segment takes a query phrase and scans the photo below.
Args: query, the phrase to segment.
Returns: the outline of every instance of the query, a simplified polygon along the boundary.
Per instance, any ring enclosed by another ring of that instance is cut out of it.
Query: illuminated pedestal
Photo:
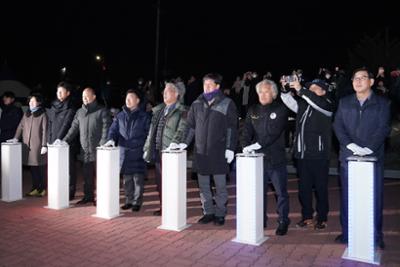
[[[236,216],[237,220],[236,227],[236,238],[231,241],[253,245],[260,245],[269,238],[264,236],[263,219],[263,154],[237,154],[237,168],[236,178],[237,182],[236,188],[237,196],[236,203],[237,209]]]
[[[374,229],[374,167],[376,158],[370,157],[364,157],[352,156],[347,159],[348,161],[348,247],[343,255],[343,258],[358,261],[375,264],[379,264],[380,260],[380,254],[375,250]]]
[[[111,219],[120,215],[120,207],[119,200],[120,186],[119,170],[120,172],[119,157],[119,147],[97,147],[97,188],[96,186],[97,199],[96,213],[94,216],[106,219]]]
[[[69,145],[61,146],[48,145],[48,205],[46,208],[59,210],[60,209],[68,208],[69,206]]]
[[[187,197],[186,164],[187,159],[185,150],[181,151],[163,151],[162,156],[162,213],[161,224],[158,228],[160,229],[176,231],[181,231],[191,225],[187,225]]]
[[[2,201],[10,202],[22,199],[22,147],[21,143],[1,143],[1,169],[2,191]]]

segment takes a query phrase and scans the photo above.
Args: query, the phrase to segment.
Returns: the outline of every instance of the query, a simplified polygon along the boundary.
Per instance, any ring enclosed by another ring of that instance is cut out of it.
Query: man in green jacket
[[[172,144],[178,144],[183,142],[185,137],[187,126],[186,118],[187,116],[187,108],[178,102],[179,96],[179,89],[172,83],[166,83],[163,95],[164,102],[153,108],[153,115],[148,136],[144,148],[144,158],[146,162],[154,162],[156,169],[156,182],[161,204],[162,195],[161,158],[161,152]],[[159,216],[161,215],[161,209],[154,212],[154,215]]]

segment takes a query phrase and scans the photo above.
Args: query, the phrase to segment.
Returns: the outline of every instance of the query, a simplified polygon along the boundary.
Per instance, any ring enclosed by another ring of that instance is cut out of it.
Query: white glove
[[[68,144],[68,143],[59,139],[56,139],[53,143],[53,145],[58,146],[67,146]]]
[[[351,143],[346,146],[346,147],[353,152],[354,155],[359,155],[363,156],[360,154],[363,154],[364,150],[363,152],[363,148],[354,143]]]
[[[5,141],[8,143],[18,143],[18,139],[14,138],[13,139],[9,139]]]
[[[144,152],[142,157],[145,162],[149,163],[150,162],[147,158],[147,154],[148,154],[146,150],[145,152]]]
[[[104,147],[115,147],[115,142],[112,140],[110,140],[106,142],[103,146]]]
[[[373,154],[373,151],[367,147],[364,147],[363,149],[365,153],[365,155],[368,155]]]
[[[187,145],[184,143],[177,144],[175,143],[170,143],[169,147],[165,150],[169,151],[174,150],[181,151],[187,148]]]
[[[261,149],[261,145],[257,142],[253,144],[245,147],[243,149],[243,153],[247,154],[250,153],[254,153],[256,149],[257,150]]]
[[[225,158],[227,159],[227,163],[231,163],[234,158],[234,151],[227,149],[225,151]]]
[[[46,154],[48,150],[47,147],[42,147],[40,153],[42,155]]]

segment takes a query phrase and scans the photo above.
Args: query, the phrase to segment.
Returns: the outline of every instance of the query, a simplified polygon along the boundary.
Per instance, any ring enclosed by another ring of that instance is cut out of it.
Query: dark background
[[[395,5],[380,1],[371,5],[366,2],[341,4],[334,1],[320,1],[315,3],[276,1],[222,1],[194,1],[174,2],[161,0],[159,62],[160,77],[181,75],[186,79],[191,73],[200,76],[212,71],[221,72],[228,81],[250,69],[263,73],[268,69],[276,76],[289,72],[294,68],[301,68],[310,73],[315,74],[319,67],[350,66],[349,52],[356,50],[363,36],[379,36],[384,41],[397,39],[399,35],[399,23],[395,23],[397,16]],[[3,79],[13,77],[32,87],[41,83],[44,89],[54,91],[57,82],[61,79],[60,68],[67,67],[67,77],[77,83],[97,85],[102,74],[102,79],[109,79],[120,88],[125,88],[135,83],[136,79],[141,76],[147,79],[154,79],[157,0],[143,1],[117,1],[97,2],[47,1],[43,4],[38,1],[4,3],[0,4],[2,37],[0,47]],[[97,53],[104,57],[105,72],[101,70],[101,64],[93,59]]]

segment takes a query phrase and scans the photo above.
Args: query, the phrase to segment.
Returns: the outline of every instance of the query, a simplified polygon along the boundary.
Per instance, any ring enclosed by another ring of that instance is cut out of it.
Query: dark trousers
[[[374,170],[374,206],[375,212],[374,216],[375,228],[375,240],[378,241],[383,238],[382,224],[383,212],[383,198],[384,176],[384,167],[383,162],[376,162]],[[348,240],[348,166],[347,162],[340,164],[341,198],[340,220],[342,228],[342,233],[345,239]]]
[[[32,189],[36,189],[39,191],[45,190],[46,189],[46,185],[44,175],[44,170],[45,166],[43,165],[39,165],[41,166],[30,166],[30,170],[32,178]]]
[[[76,182],[77,178],[76,169],[76,154],[75,152],[70,150],[69,153],[69,192],[70,196],[75,196],[76,188]]]
[[[268,188],[270,181],[274,187],[276,195],[277,204],[277,208],[276,210],[279,216],[278,221],[288,223],[290,222],[288,217],[289,209],[289,196],[287,190],[287,174],[286,165],[280,165],[273,168],[268,169],[264,169],[264,220],[267,220],[267,210]]]
[[[84,162],[82,166],[82,169],[84,181],[84,198],[89,199],[87,200],[93,201],[94,199],[94,187],[95,173],[95,169],[96,163],[94,162]]]
[[[158,192],[160,201],[160,208],[162,205],[162,170],[161,155],[159,151],[156,151],[155,158],[155,176],[156,188]]]
[[[324,159],[319,160],[297,159],[297,167],[299,179],[299,196],[300,202],[302,206],[302,219],[312,219],[314,211],[313,206],[313,187],[315,191],[316,201],[317,221],[327,221],[327,217],[329,209],[328,194],[328,183],[329,165],[329,161]]]

